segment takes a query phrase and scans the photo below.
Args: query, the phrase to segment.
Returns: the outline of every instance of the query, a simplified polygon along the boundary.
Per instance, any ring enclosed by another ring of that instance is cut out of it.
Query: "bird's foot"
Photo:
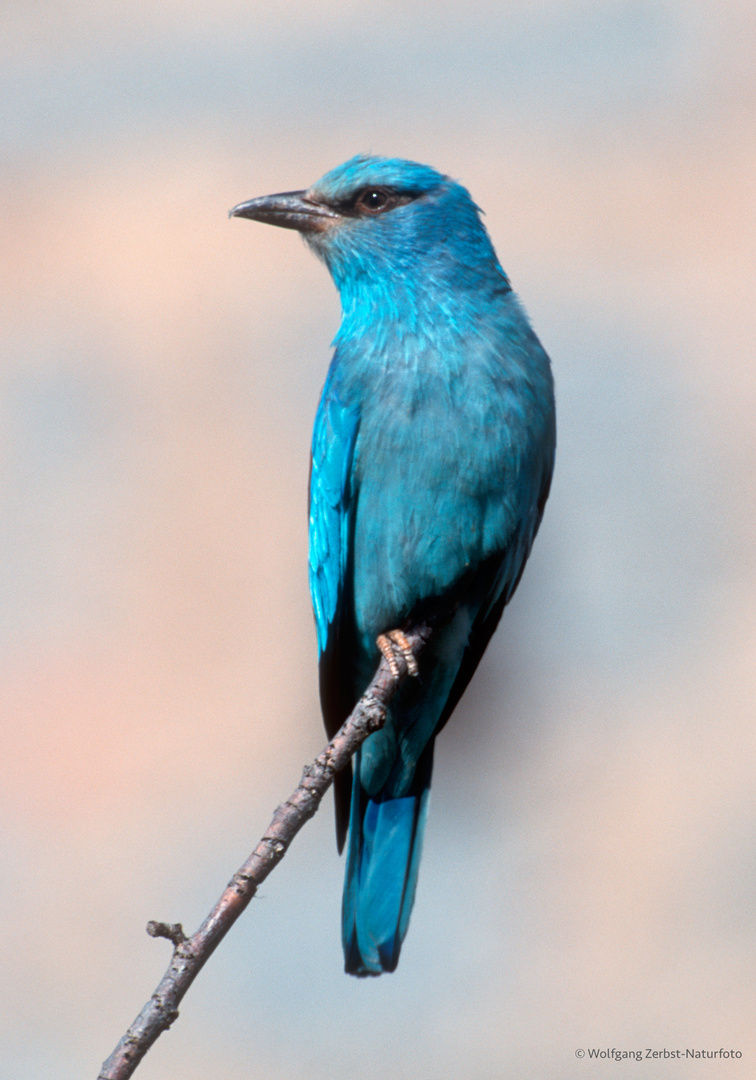
[[[394,629],[378,636],[376,642],[390,669],[392,674],[395,678],[399,676],[400,670],[397,656],[401,656],[406,664],[408,674],[417,678],[419,671],[417,661],[410,643],[402,630]]]

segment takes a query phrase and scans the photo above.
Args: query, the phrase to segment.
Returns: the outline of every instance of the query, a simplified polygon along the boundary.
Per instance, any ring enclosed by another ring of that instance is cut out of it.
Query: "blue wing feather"
[[[318,640],[321,706],[328,737],[332,738],[354,706],[353,692],[343,673],[355,653],[351,576],[352,542],[356,493],[354,488],[352,466],[359,425],[359,411],[346,407],[333,385],[334,361],[321,397],[313,432],[310,485],[309,560],[309,579]],[[342,850],[348,828],[352,770],[348,767],[336,776],[334,785],[337,845]]]
[[[323,655],[327,649],[330,635],[339,624],[349,555],[353,502],[351,468],[360,416],[341,402],[329,376],[324,388],[313,431],[310,487],[310,524],[309,579],[318,637],[319,655]]]

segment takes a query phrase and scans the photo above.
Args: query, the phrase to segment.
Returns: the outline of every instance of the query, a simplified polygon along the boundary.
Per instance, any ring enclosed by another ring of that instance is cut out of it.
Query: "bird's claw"
[[[397,657],[399,655],[403,658],[409,675],[417,677],[419,673],[418,665],[411,645],[404,633],[400,630],[394,629],[378,636],[376,642],[390,669],[392,675],[396,678],[400,675],[400,669]]]

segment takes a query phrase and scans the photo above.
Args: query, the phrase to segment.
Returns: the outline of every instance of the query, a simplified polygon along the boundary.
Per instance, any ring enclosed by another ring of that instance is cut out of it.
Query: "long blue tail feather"
[[[432,746],[419,763],[411,793],[399,798],[371,799],[365,793],[359,780],[359,761],[355,767],[342,912],[342,933],[346,973],[358,975],[375,975],[395,970],[414,901],[429,799]]]

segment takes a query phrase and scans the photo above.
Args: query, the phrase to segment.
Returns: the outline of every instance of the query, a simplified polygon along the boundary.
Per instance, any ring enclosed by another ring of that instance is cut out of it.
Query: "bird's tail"
[[[369,798],[362,787],[359,777],[359,759],[355,763],[350,820],[350,829],[342,909],[342,934],[346,972],[357,976],[376,975],[395,970],[414,901],[429,797],[433,749],[431,741],[418,762],[409,792],[398,798]]]

